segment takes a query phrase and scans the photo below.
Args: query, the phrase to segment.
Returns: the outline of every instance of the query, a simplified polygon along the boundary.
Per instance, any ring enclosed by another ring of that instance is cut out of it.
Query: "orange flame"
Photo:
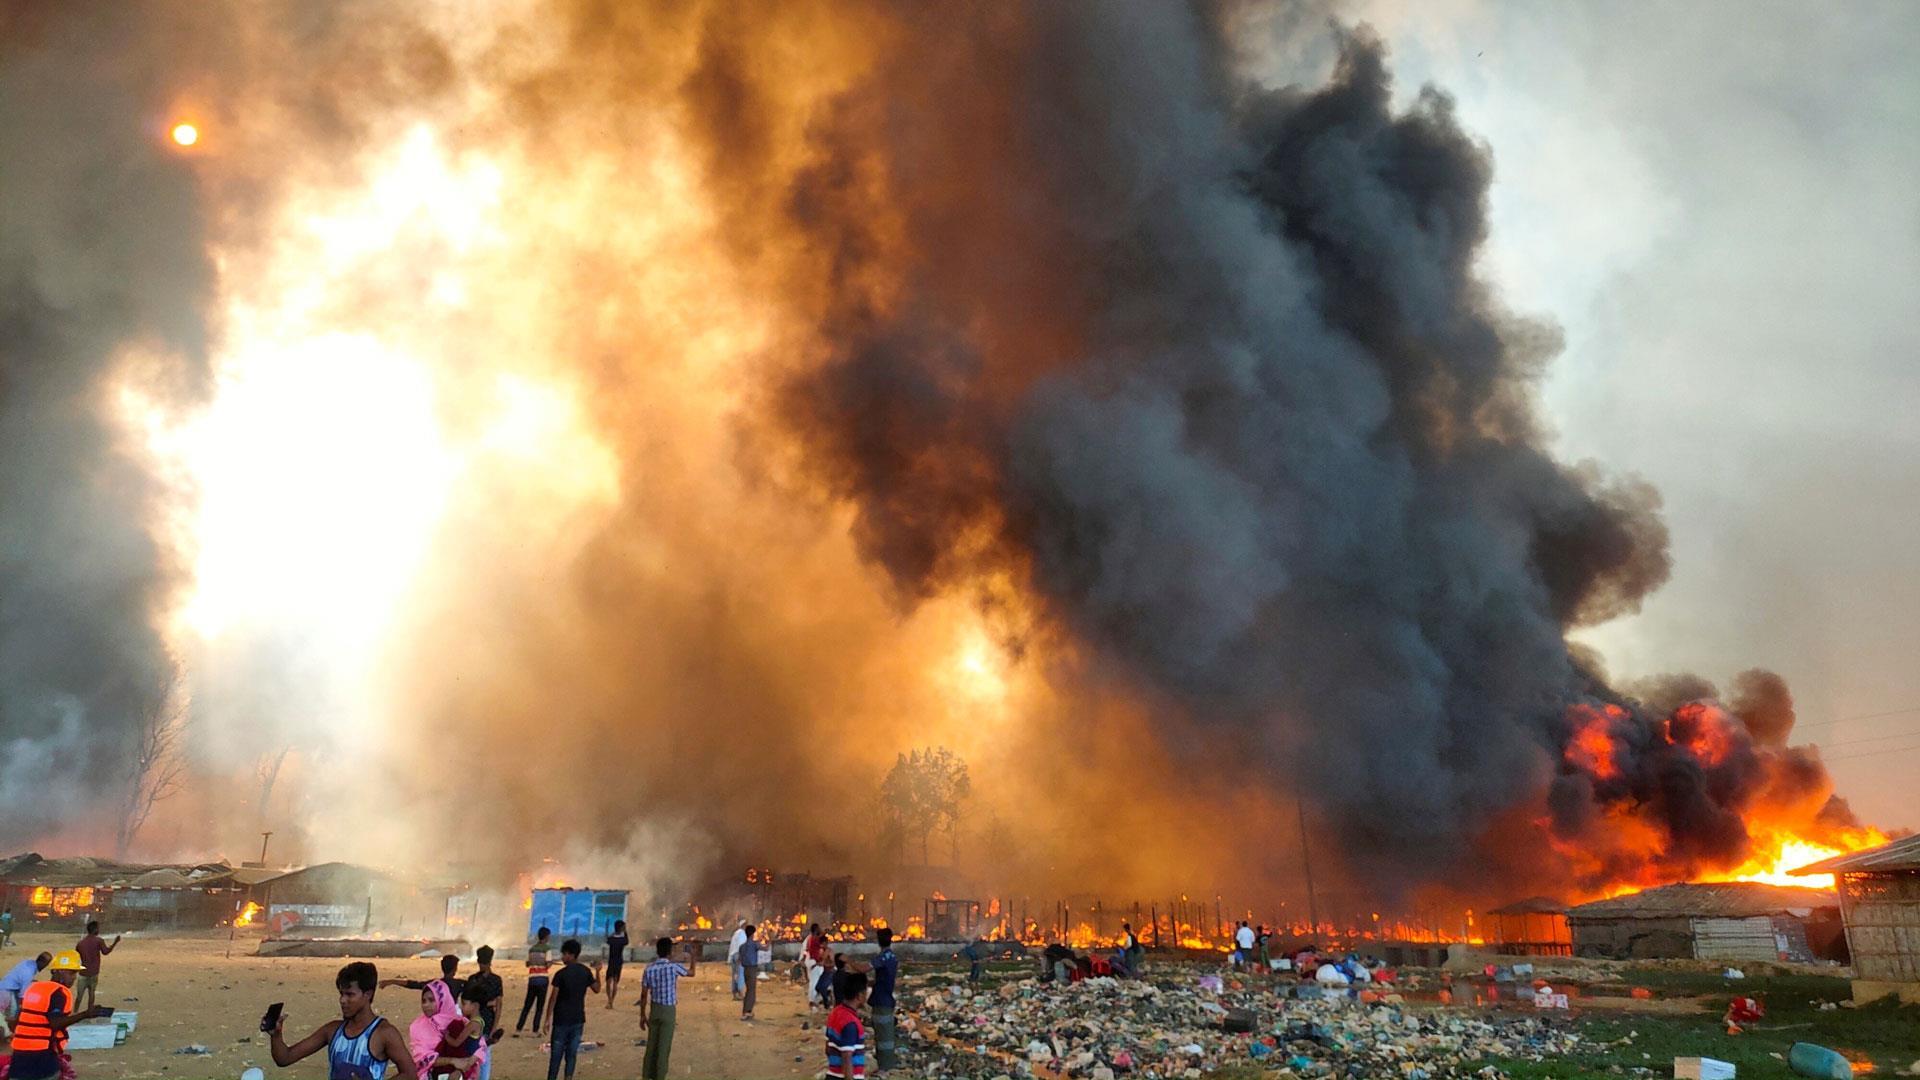
[[[244,927],[253,925],[263,909],[258,903],[248,901],[234,920],[234,927]]]

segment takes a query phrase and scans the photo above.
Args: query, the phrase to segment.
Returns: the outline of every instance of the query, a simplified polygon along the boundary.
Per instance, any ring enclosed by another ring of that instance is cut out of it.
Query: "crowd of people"
[[[340,1013],[291,1043],[286,1036],[287,1018],[277,1004],[260,1019],[274,1064],[285,1068],[325,1051],[329,1080],[491,1080],[495,1046],[509,1034],[505,1027],[505,979],[494,969],[495,949],[484,945],[475,951],[475,970],[463,976],[457,955],[442,955],[438,977],[424,979],[381,978],[375,964],[361,960],[343,965],[335,978]],[[875,931],[876,955],[854,960],[833,949],[820,926],[810,928],[794,969],[809,1011],[824,1010],[826,1075],[843,1079],[881,1075],[898,1065],[896,1010],[900,964],[888,928]],[[68,1027],[114,1011],[97,1005],[103,963],[122,940],[103,938],[96,920],[73,948],[25,958],[0,975],[0,1021],[13,1052],[2,1073],[10,1080],[46,1080],[75,1076],[66,1049]],[[556,964],[551,931],[540,928],[525,957],[525,994],[511,1037],[521,1037],[530,1021],[533,1037],[547,1036],[548,1080],[574,1076],[585,1032],[588,996],[600,993],[612,1009],[631,944],[623,921],[606,936],[604,958],[587,963],[580,940],[560,942]],[[661,936],[642,972],[636,1004],[645,1051],[641,1075],[648,1080],[664,1080],[669,1075],[681,981],[691,977],[696,966],[677,955],[674,939]],[[742,1022],[753,1023],[761,981],[775,978],[772,939],[743,919],[728,944],[729,975]],[[420,1011],[403,1026],[374,1009],[379,989],[416,991]],[[6,941],[10,924],[0,919],[0,942]],[[875,1069],[867,1070],[871,1039]]]
[[[478,972],[462,978],[456,956],[442,956],[440,977],[428,980],[380,979],[373,963],[357,962],[343,966],[335,980],[342,1012],[293,1044],[284,1039],[285,1018],[276,1014],[266,1023],[274,1062],[283,1068],[325,1050],[330,1080],[491,1079],[492,1049],[507,1032],[499,1025],[505,987],[493,968],[494,950],[484,945],[477,952]],[[802,948],[802,986],[810,1011],[825,1009],[826,1075],[847,1080],[883,1073],[897,1064],[895,1009],[899,964],[889,929],[876,931],[877,955],[856,962],[831,951],[823,932],[815,925]],[[574,1076],[585,1028],[587,996],[599,992],[611,1009],[630,944],[623,921],[607,936],[605,959],[583,964],[580,941],[563,941],[555,968],[550,932],[543,927],[527,950],[527,989],[513,1035],[519,1037],[531,1017],[532,1035],[548,1038],[548,1080]],[[661,936],[642,972],[637,1005],[644,1046],[642,1080],[665,1080],[669,1073],[682,980],[692,977],[694,966],[677,957],[674,939]],[[773,978],[772,942],[743,920],[729,943],[728,961],[733,997],[741,1002],[741,1020],[752,1023],[761,980]],[[372,1009],[377,988],[398,987],[419,991],[420,1013],[403,1032]],[[867,1071],[868,1030],[872,1032],[876,1070]]]

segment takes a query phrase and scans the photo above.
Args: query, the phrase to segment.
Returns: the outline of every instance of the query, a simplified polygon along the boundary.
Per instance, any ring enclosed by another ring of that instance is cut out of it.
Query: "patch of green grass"
[[[1820,1011],[1803,995],[1769,1001],[1769,1016],[1738,1035],[1728,1035],[1718,1015],[1683,1016],[1629,1015],[1575,1020],[1586,1039],[1598,1043],[1616,1042],[1632,1034],[1632,1040],[1552,1062],[1502,1061],[1500,1067],[1518,1080],[1542,1080],[1607,1075],[1611,1066],[1648,1068],[1667,1075],[1676,1056],[1708,1056],[1736,1064],[1742,1076],[1786,1075],[1783,1059],[1792,1043],[1803,1040],[1836,1049],[1854,1058],[1871,1060],[1882,1074],[1920,1059],[1920,1006],[1899,1006],[1889,1001],[1851,1009]]]

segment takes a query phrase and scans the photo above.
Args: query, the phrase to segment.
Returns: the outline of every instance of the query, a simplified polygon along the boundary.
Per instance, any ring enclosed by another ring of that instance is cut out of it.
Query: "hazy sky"
[[[1742,3],[1490,4],[1360,4],[1353,10],[1391,41],[1405,94],[1430,79],[1456,95],[1465,125],[1488,139],[1495,155],[1493,270],[1518,308],[1556,318],[1568,342],[1544,389],[1563,454],[1645,476],[1664,493],[1674,559],[1673,579],[1638,615],[1588,634],[1621,678],[1687,668],[1720,682],[1756,664],[1785,674],[1796,693],[1803,738],[1823,744],[1841,790],[1870,821],[1920,828],[1911,779],[1920,773],[1920,576],[1913,539],[1920,508],[1920,84],[1920,4],[1898,2],[1833,5]]]

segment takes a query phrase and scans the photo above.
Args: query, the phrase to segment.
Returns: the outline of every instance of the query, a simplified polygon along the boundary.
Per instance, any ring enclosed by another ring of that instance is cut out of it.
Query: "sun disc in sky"
[[[195,145],[199,138],[199,131],[195,125],[183,122],[176,125],[172,128],[170,134],[173,141],[180,146],[186,147]]]

